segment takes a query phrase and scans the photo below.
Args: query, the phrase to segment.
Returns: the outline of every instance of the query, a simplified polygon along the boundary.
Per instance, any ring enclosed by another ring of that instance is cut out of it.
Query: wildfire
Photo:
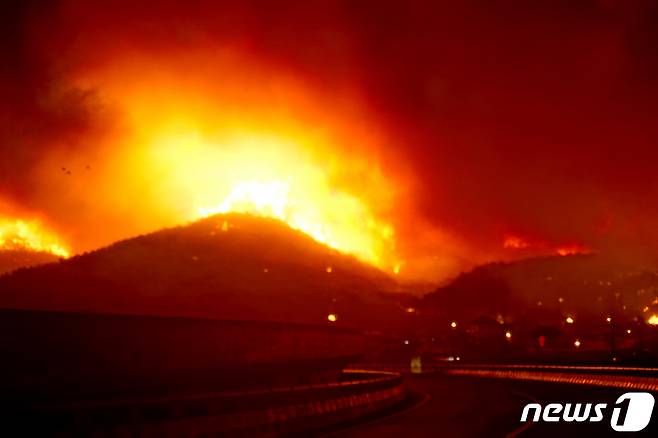
[[[657,314],[653,314],[647,321],[647,323],[651,325],[658,325],[658,316]]]
[[[278,219],[324,244],[391,273],[398,274],[403,260],[397,249],[393,210],[404,189],[404,178],[387,178],[379,167],[376,152],[384,137],[369,121],[367,114],[355,100],[314,89],[291,78],[285,73],[229,50],[221,56],[201,50],[182,55],[188,63],[167,56],[156,60],[148,56],[113,59],[97,70],[86,71],[74,80],[81,89],[101,90],[100,97],[122,117],[116,131],[108,131],[92,170],[56,180],[69,193],[75,192],[103,211],[102,218],[116,218],[103,237],[107,241],[221,213],[237,212]],[[71,162],[85,170],[87,162],[75,163],[76,157],[58,157],[52,167]],[[263,71],[257,75],[245,75],[244,71]],[[84,185],[75,179],[85,177]]]
[[[4,219],[0,218],[0,250],[22,250],[38,252],[47,252],[57,256],[66,258],[69,257],[69,252],[54,234],[46,229],[37,221],[29,221],[14,219]]]
[[[530,241],[515,235],[507,235],[504,239],[502,248],[516,250],[535,250],[553,253],[562,256],[590,253],[590,249],[583,245],[578,243],[555,245],[545,241],[536,240]]]
[[[529,247],[529,244],[519,237],[515,236],[507,236],[504,241],[503,243],[503,247],[505,248],[520,249],[524,249]]]
[[[167,159],[160,163],[178,183],[188,187],[190,192],[187,198],[192,200],[191,220],[219,213],[238,212],[279,219],[294,229],[304,232],[320,242],[340,251],[354,255],[362,260],[388,270],[394,270],[394,263],[389,258],[394,245],[394,231],[391,225],[376,218],[364,200],[333,185],[327,171],[310,157],[297,149],[294,144],[271,138],[254,139],[247,137],[228,141],[218,147],[206,144],[200,138],[191,143],[184,141],[184,148],[180,149],[181,143],[175,141],[168,146]],[[203,149],[204,153],[193,159],[195,149]]]
[[[276,218],[288,224],[291,228],[304,232],[320,242],[340,251],[353,254],[362,259],[376,265],[383,265],[382,255],[377,246],[388,243],[392,245],[393,231],[390,225],[377,222],[358,199],[347,194],[332,192],[328,186],[311,186],[301,183],[295,185],[292,178],[287,181],[280,180],[264,181],[241,181],[232,186],[223,201],[215,206],[199,207],[197,211],[198,217],[205,217],[213,214],[233,212],[247,213],[259,216]]]
[[[578,244],[572,244],[570,245],[560,246],[554,249],[558,255],[563,256],[581,254],[586,254],[590,252],[590,250],[582,245]]]
[[[127,113],[132,132],[110,140],[109,159],[112,180],[129,181],[130,187],[120,191],[115,183],[101,196],[120,206],[133,202],[144,213],[136,218],[146,231],[155,223],[164,225],[199,219],[214,214],[234,212],[274,218],[328,246],[393,273],[400,261],[395,253],[395,231],[382,213],[391,208],[397,187],[385,178],[371,158],[358,153],[350,145],[373,144],[374,130],[360,131],[360,125],[342,119],[339,112],[318,114],[322,127],[298,119],[300,114],[310,117],[319,111],[318,105],[305,97],[309,92],[288,83],[274,83],[262,90],[262,84],[245,83],[244,75],[232,76],[235,87],[224,88],[223,82],[204,77],[182,82],[179,78],[154,79],[152,85],[160,93],[116,85],[116,77],[109,78],[103,89],[116,91],[115,101]],[[268,101],[276,102],[280,95],[286,96],[285,109],[275,108]],[[254,94],[235,95],[234,89],[243,86]],[[134,187],[139,187],[139,198],[132,200],[127,198]]]

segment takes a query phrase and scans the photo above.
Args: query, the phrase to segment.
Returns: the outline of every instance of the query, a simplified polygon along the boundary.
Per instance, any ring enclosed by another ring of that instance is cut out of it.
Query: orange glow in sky
[[[222,213],[237,212],[278,219],[324,244],[389,272],[398,272],[401,260],[396,253],[396,232],[387,215],[392,208],[400,185],[383,177],[376,161],[366,155],[377,142],[377,133],[347,100],[339,110],[329,111],[321,105],[323,97],[314,95],[303,86],[277,74],[267,74],[260,78],[246,78],[242,75],[241,61],[229,56],[216,66],[208,56],[191,56],[200,73],[179,72],[179,63],[160,70],[150,69],[149,60],[117,62],[78,79],[81,87],[91,87],[103,91],[103,99],[115,105],[123,116],[121,128],[109,134],[101,166],[96,197],[115,211],[126,209],[142,232]],[[216,71],[221,80],[208,73]],[[136,85],[134,77],[143,78]]]
[[[377,266],[414,290],[429,289],[481,264],[544,257],[594,253],[654,266],[658,258],[658,209],[653,208],[658,191],[652,166],[658,159],[658,130],[654,129],[658,103],[650,98],[657,85],[635,69],[654,71],[653,45],[633,46],[635,32],[652,36],[651,7],[625,6],[638,2],[586,2],[588,13],[579,13],[576,21],[567,6],[539,14],[533,9],[513,8],[520,18],[511,27],[507,9],[484,10],[467,2],[447,9],[435,2],[389,8],[354,7],[350,2],[303,2],[292,8],[273,2],[145,2],[122,8],[114,1],[57,0],[53,2],[18,2],[5,13],[5,68],[0,73],[0,196],[17,218],[39,218],[61,236],[71,254],[92,251],[119,241],[223,212],[242,212],[276,219],[326,245]],[[561,34],[548,37],[542,32],[564,18]],[[468,40],[453,37],[455,22],[466,25]],[[481,56],[485,46],[500,62]],[[606,20],[614,3],[616,21]],[[592,75],[567,75],[592,69]]]
[[[485,250],[467,245],[460,234],[441,229],[417,214],[413,193],[419,189],[415,174],[405,164],[404,149],[393,143],[373,111],[365,105],[355,90],[318,88],[279,68],[228,48],[217,52],[205,50],[158,54],[121,52],[74,72],[66,81],[77,90],[93,90],[88,97],[102,128],[87,135],[82,148],[53,147],[31,174],[36,186],[44,188],[35,201],[47,214],[49,223],[60,225],[73,252],[88,251],[137,235],[223,213],[237,212],[278,219],[321,243],[373,265],[403,281],[435,281],[463,270],[462,263],[483,262],[490,257]],[[574,249],[541,244],[510,234],[502,245],[508,250],[538,249],[543,252],[568,253]]]

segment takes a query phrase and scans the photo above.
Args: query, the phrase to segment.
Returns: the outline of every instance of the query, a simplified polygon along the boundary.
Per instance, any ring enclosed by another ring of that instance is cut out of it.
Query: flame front
[[[394,271],[395,260],[392,256],[395,244],[393,227],[377,217],[365,201],[332,181],[329,162],[324,166],[296,142],[274,137],[251,135],[232,136],[214,142],[197,135],[172,137],[155,142],[153,152],[148,159],[158,175],[165,176],[161,182],[166,188],[157,198],[170,197],[182,216],[194,220],[214,214],[235,212],[279,219],[295,229],[307,234],[319,242],[389,271]]]
[[[82,172],[82,176],[97,181],[90,204],[101,200],[108,217],[117,218],[109,231],[118,235],[108,240],[221,213],[237,212],[275,218],[327,245],[392,273],[400,271],[391,213],[401,185],[383,176],[372,153],[382,137],[368,122],[356,103],[344,98],[335,109],[331,94],[318,93],[274,70],[261,77],[244,76],[249,61],[230,55],[220,59],[202,52],[197,54],[186,54],[190,63],[201,66],[196,73],[164,59],[157,61],[158,69],[153,71],[151,59],[116,60],[105,68],[79,79],[81,87],[102,90],[102,98],[111,103],[122,116],[122,128],[109,134],[92,170]],[[89,183],[75,187],[85,197],[89,197]],[[78,173],[63,180],[73,184]],[[86,163],[80,162],[78,168],[86,169]],[[71,162],[67,156],[57,162]],[[136,85],[135,77],[143,78]]]
[[[384,265],[384,260],[381,251],[383,246],[393,246],[393,230],[391,226],[375,220],[359,200],[345,193],[332,192],[326,185],[309,186],[301,182],[295,185],[293,177],[285,180],[260,181],[256,180],[238,182],[232,187],[224,200],[216,206],[198,208],[199,217],[220,213],[237,212],[275,218],[287,223],[291,228],[304,232],[320,242],[333,248],[356,256],[375,265]]]
[[[300,182],[299,187],[292,187],[292,178],[288,181],[242,181],[234,185],[224,200],[218,206],[200,207],[198,211],[200,217],[220,213],[237,212],[275,218],[287,223],[291,228],[304,232],[320,242],[340,251],[352,254],[366,261],[379,266],[385,264],[380,249],[385,246],[393,247],[393,228],[389,225],[376,221],[359,200],[344,193],[331,193],[327,186],[309,187]],[[314,198],[310,204],[302,202],[305,198]],[[399,272],[399,268],[396,264],[394,272]],[[311,196],[314,191],[321,196]]]
[[[57,256],[66,258],[69,257],[69,252],[63,245],[53,232],[46,230],[37,220],[29,221],[14,219],[6,219],[0,219],[0,250],[6,250],[10,251],[21,250],[37,252],[46,252]]]
[[[582,254],[587,254],[591,252],[589,248],[582,244],[578,243],[573,243],[557,245],[541,240],[527,240],[516,235],[506,235],[503,242],[503,248],[514,250],[532,250],[547,251],[562,256]]]

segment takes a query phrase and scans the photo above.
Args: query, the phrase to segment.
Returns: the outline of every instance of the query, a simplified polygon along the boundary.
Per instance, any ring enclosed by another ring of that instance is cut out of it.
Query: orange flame
[[[504,248],[521,249],[528,248],[529,244],[518,236],[506,236],[503,245]]]
[[[200,138],[188,139],[183,149],[175,140],[168,145],[158,145],[167,150],[166,159],[151,163],[162,165],[163,174],[170,174],[182,186],[189,185],[192,211],[185,214],[192,220],[220,213],[238,212],[279,219],[294,229],[304,232],[320,242],[337,250],[354,255],[362,260],[383,268],[393,270],[395,264],[387,259],[394,246],[394,231],[391,225],[377,218],[364,200],[333,185],[326,169],[314,162],[311,157],[297,150],[296,146],[275,138],[257,138],[247,136],[232,139],[222,148],[213,147]],[[196,155],[194,150],[204,150],[203,154]],[[227,149],[236,151],[227,155]]]
[[[570,245],[560,246],[555,249],[555,251],[558,255],[562,256],[582,254],[587,254],[591,251],[586,247],[580,244],[572,244]]]
[[[291,181],[274,180],[270,181],[239,181],[232,185],[223,201],[218,206],[198,207],[198,216],[202,217],[219,213],[238,212],[279,219],[294,229],[304,232],[320,242],[340,251],[353,254],[362,259],[376,265],[382,264],[382,254],[378,245],[392,245],[393,231],[390,225],[378,222],[358,199],[346,193],[332,193],[329,187],[320,181],[318,186],[308,185],[302,182],[296,185]]]
[[[585,246],[579,243],[561,244],[556,245],[545,241],[529,240],[523,238],[516,235],[507,235],[504,239],[502,248],[516,250],[534,250],[556,254],[562,256],[581,254],[587,254],[591,252],[591,250]]]
[[[21,250],[37,252],[46,252],[57,256],[66,258],[70,256],[69,251],[62,244],[55,234],[43,227],[40,222],[35,220],[29,221],[14,219],[0,218],[0,250]]]
[[[374,159],[362,153],[377,141],[374,130],[368,129],[363,118],[343,100],[340,111],[329,111],[317,102],[329,103],[330,96],[317,97],[303,86],[274,74],[255,80],[245,75],[241,64],[232,72],[233,60],[210,66],[206,54],[190,54],[191,62],[206,66],[196,78],[186,69],[178,75],[179,65],[159,65],[157,73],[136,61],[125,64],[121,61],[81,80],[81,85],[103,90],[104,97],[120,108],[129,129],[112,134],[108,140],[100,181],[106,186],[93,194],[112,209],[112,214],[130,218],[140,231],[196,219],[219,213],[237,212],[275,218],[327,245],[390,272],[399,272],[394,228],[385,216],[399,187],[384,179]],[[135,87],[133,77],[140,77],[149,87]]]

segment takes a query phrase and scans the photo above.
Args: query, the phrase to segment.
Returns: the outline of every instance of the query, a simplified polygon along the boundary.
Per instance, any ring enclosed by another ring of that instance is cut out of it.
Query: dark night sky
[[[70,88],[58,93],[71,75],[91,69],[120,52],[131,51],[174,55],[180,51],[229,45],[316,88],[348,93],[366,109],[388,139],[378,152],[383,168],[394,174],[402,166],[414,174],[413,214],[483,252],[462,264],[509,256],[501,242],[509,233],[548,247],[576,243],[600,251],[655,258],[658,251],[658,6],[654,1],[577,1],[355,2],[351,1],[232,3],[182,1],[134,2],[73,2],[3,5],[0,78],[0,198],[55,218],[61,228],[65,217],[43,204],[43,189],[36,184],[31,172],[53,147],[86,150],[94,147],[88,139],[107,130],[113,116],[100,108],[95,90]],[[399,230],[401,236],[413,234],[413,226]]]

